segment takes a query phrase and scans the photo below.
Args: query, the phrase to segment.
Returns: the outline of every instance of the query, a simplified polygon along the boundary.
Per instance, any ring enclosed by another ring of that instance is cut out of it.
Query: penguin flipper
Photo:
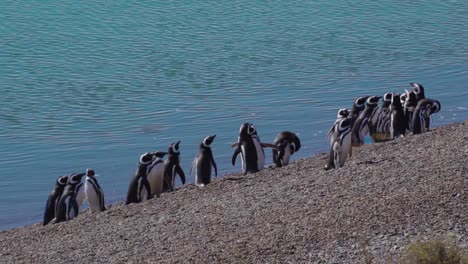
[[[182,184],[186,184],[185,183],[186,180],[185,175],[181,167],[179,166],[181,165],[177,165],[176,168],[176,172],[179,176],[181,179]]]
[[[271,148],[276,149],[276,146],[270,143],[260,143],[260,145],[264,148]]]
[[[196,166],[196,162],[198,159],[198,154],[192,162],[191,167],[189,173],[190,177],[192,175],[192,171],[195,166]]]
[[[241,149],[238,144],[237,147],[234,152],[232,158],[232,165],[235,166],[235,164],[237,157],[239,154],[240,152],[241,154]]]
[[[234,142],[231,146],[232,148],[240,146],[239,145],[239,144],[237,141],[235,144]]]

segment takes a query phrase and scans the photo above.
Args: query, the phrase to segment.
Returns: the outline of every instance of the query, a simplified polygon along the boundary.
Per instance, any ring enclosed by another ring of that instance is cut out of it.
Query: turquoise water
[[[212,148],[221,174],[240,171],[240,165],[233,167],[230,163],[232,152],[230,145],[236,140],[240,124],[247,121],[254,123],[263,141],[272,141],[277,133],[283,130],[292,130],[300,136],[303,147],[292,159],[307,157],[327,150],[326,131],[333,122],[338,108],[351,106],[354,97],[410,89],[409,82],[418,82],[426,86],[426,96],[440,100],[444,109],[433,118],[434,126],[465,120],[468,116],[468,3],[464,1],[426,1],[413,4],[408,1],[372,1],[357,3],[346,1],[179,1],[164,2],[142,1],[137,4],[121,1],[95,1],[60,3],[49,1],[1,1],[0,6],[0,129],[0,230],[40,222],[45,202],[57,176],[95,168],[109,204],[124,199],[129,181],[136,168],[138,157],[146,151],[165,150],[170,143],[181,140],[182,166],[187,174],[200,142],[207,135],[218,134]],[[271,164],[271,153],[267,151],[267,164]]]

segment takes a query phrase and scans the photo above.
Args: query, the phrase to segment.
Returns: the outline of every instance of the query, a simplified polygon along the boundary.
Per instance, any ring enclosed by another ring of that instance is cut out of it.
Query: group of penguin
[[[337,118],[333,125],[329,131],[327,137],[331,137],[330,146],[330,153],[328,162],[324,167],[326,170],[343,166],[347,157],[352,157],[352,148],[364,144],[364,138],[368,133],[374,142],[381,142],[390,140],[410,134],[420,134],[428,131],[430,126],[431,116],[441,110],[441,105],[439,101],[425,97],[425,89],[421,84],[415,83],[410,83],[412,90],[405,90],[404,94],[394,93],[385,93],[383,97],[379,96],[366,96],[360,97],[355,100],[351,109],[343,108],[338,110]],[[383,99],[380,108],[378,105],[379,99]]]
[[[169,145],[168,151],[147,152],[141,155],[139,159],[136,172],[132,178],[129,185],[125,204],[138,203],[160,196],[164,192],[174,191],[176,176],[180,177],[182,184],[186,181],[185,174],[180,165],[180,141]],[[99,212],[105,210],[103,191],[98,184],[94,170],[89,169],[84,173],[74,173],[68,176],[59,176],[54,188],[48,197],[44,214],[43,225],[71,220],[77,216],[84,201],[88,201],[91,212]],[[301,144],[297,135],[287,130],[279,133],[272,144],[261,142],[254,125],[250,123],[245,123],[240,126],[238,141],[231,146],[235,149],[232,159],[233,167],[239,155],[242,163],[242,170],[244,174],[257,172],[263,169],[265,165],[265,155],[264,148],[268,147],[272,148],[273,162],[279,167],[288,165],[292,155],[300,149]],[[200,144],[198,152],[192,164],[190,174],[194,169],[195,175],[195,184],[201,188],[211,182],[212,168],[217,178],[217,166],[210,146],[217,135],[205,137]],[[85,183],[80,182],[85,175]]]
[[[145,153],[140,157],[137,170],[130,183],[125,204],[138,203],[152,198],[155,196],[159,198],[162,192],[174,191],[176,176],[180,177],[182,184],[185,184],[185,174],[180,165],[180,141],[170,144],[167,152],[158,151]],[[244,174],[257,172],[263,169],[265,165],[265,155],[264,148],[268,147],[272,148],[273,160],[274,164],[279,167],[288,165],[291,155],[299,150],[301,145],[299,139],[296,134],[286,131],[279,133],[272,144],[261,142],[256,129],[252,123],[244,123],[240,126],[238,141],[231,146],[235,149],[232,158],[232,163],[234,167],[236,160],[240,155],[242,164],[242,170]],[[190,172],[195,171],[195,184],[201,188],[211,182],[212,168],[214,169],[215,177],[217,177],[217,166],[210,146],[213,142],[216,135],[205,137],[200,144],[198,152],[192,164]],[[167,156],[164,162],[162,159],[166,154]]]
[[[99,212],[105,210],[104,198],[104,194],[95,176],[95,172],[91,169],[87,169],[85,173],[76,173],[66,176],[61,176],[57,178],[54,188],[48,197],[45,208],[43,219],[43,224],[44,226],[50,223],[57,223],[70,220],[77,216],[80,208],[86,199],[88,201],[91,212]],[[82,183],[82,178],[86,175],[85,184]]]
[[[424,87],[417,83],[410,83],[413,89],[402,94],[394,93],[387,93],[383,96],[363,96],[356,99],[353,104],[351,110],[345,108],[339,109],[336,120],[326,136],[331,137],[329,161],[324,168],[329,169],[342,167],[347,157],[352,157],[352,148],[364,144],[364,137],[369,133],[374,142],[380,142],[394,139],[410,133],[419,134],[429,130],[431,115],[440,111],[441,107],[439,100],[425,98]],[[176,176],[180,177],[182,184],[186,181],[185,174],[180,165],[180,141],[169,145],[168,151],[147,152],[140,156],[136,172],[132,178],[129,185],[125,204],[138,203],[160,196],[164,192],[174,191]],[[55,186],[48,198],[45,209],[43,225],[70,220],[78,215],[80,207],[87,199],[91,212],[105,211],[104,195],[95,177],[95,172],[90,168],[84,173],[75,173],[68,176],[62,176],[57,179]],[[265,168],[265,155],[264,148],[272,148],[273,163],[279,168],[288,165],[292,155],[302,147],[299,137],[295,133],[288,131],[282,131],[277,135],[272,144],[261,142],[256,129],[252,123],[243,123],[240,128],[237,142],[232,145],[234,152],[232,156],[232,165],[235,166],[236,160],[240,156],[244,175],[248,173],[255,173]],[[201,188],[211,182],[212,167],[217,178],[217,166],[210,146],[217,135],[205,137],[200,144],[198,152],[192,164],[190,172],[195,171],[195,184]],[[83,176],[86,176],[85,184],[81,182]],[[378,106],[379,99],[383,99],[382,105]]]

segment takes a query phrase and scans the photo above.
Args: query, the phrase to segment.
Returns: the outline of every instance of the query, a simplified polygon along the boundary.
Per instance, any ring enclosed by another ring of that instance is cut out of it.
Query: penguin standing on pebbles
[[[79,206],[77,202],[78,187],[81,183],[82,177],[85,176],[85,173],[74,173],[68,177],[67,184],[57,205],[56,210],[56,223],[72,220],[78,215],[79,211]]]
[[[243,123],[240,128],[239,133],[238,142],[232,145],[235,149],[232,158],[232,163],[233,167],[239,154],[241,154],[242,168],[244,175],[248,173],[254,173],[258,172],[263,169],[265,164],[265,160],[264,147],[270,147],[275,148],[272,144],[265,143],[261,143],[260,139],[257,133],[257,131],[253,124],[249,123]]]
[[[281,167],[289,165],[290,158],[293,154],[299,150],[301,146],[300,140],[296,134],[292,132],[288,131],[283,131],[278,134],[275,139],[273,143],[274,148],[272,148],[272,152],[273,162],[277,167]]]
[[[431,118],[432,114],[439,112],[441,108],[441,105],[439,101],[432,99],[423,99],[419,101],[413,115],[412,125],[413,129],[413,134],[420,134],[429,131],[430,123]]]
[[[125,204],[127,205],[131,203],[139,203],[149,199],[153,198],[150,185],[147,179],[148,169],[149,165],[152,163],[155,158],[154,153],[147,152],[149,153],[145,153],[140,157],[137,170],[135,174],[132,178],[129,185],[127,196]]]
[[[180,165],[180,156],[179,145],[181,141],[171,144],[168,149],[168,154],[167,158],[164,163],[165,167],[164,178],[163,188],[163,192],[170,191],[174,191],[175,187],[175,183],[176,175],[180,177],[182,184],[185,184],[185,174]]]
[[[399,94],[393,94],[391,103],[390,108],[390,139],[394,139],[400,136],[405,136],[406,128],[406,123],[404,113],[403,106],[401,105],[400,96]]]
[[[371,96],[366,99],[365,106],[364,110],[360,113],[358,117],[354,123],[352,130],[352,136],[353,146],[359,146],[364,144],[364,138],[369,131],[372,131],[372,122],[376,121],[371,119],[376,117],[374,114],[375,110],[377,109],[378,103],[381,97],[379,96]]]
[[[91,212],[100,212],[106,210],[105,206],[104,197],[104,193],[101,188],[95,176],[96,176],[94,170],[90,169],[87,169],[86,172],[85,185],[84,190],[85,188],[86,197],[87,201],[88,201]]]
[[[190,172],[191,174],[192,169],[195,168],[195,184],[200,187],[202,187],[210,183],[211,179],[211,167],[213,167],[215,172],[215,177],[217,177],[217,168],[210,145],[212,144],[216,136],[216,135],[211,136],[206,136],[200,144],[198,153],[197,153],[196,157],[192,163],[192,168]]]
[[[417,100],[416,95],[414,91],[409,91],[405,89],[405,98],[403,106],[404,116],[405,117],[406,131],[409,132],[413,130],[412,127],[412,121],[414,112],[417,105]]]
[[[57,178],[55,186],[51,193],[49,195],[46,204],[43,220],[43,224],[44,226],[51,222],[56,216],[55,215],[55,210],[61,196],[68,181],[68,176],[61,176]]]
[[[349,118],[350,112],[346,109],[340,109],[337,115],[337,119],[328,134],[329,138],[331,135],[330,150],[328,165],[327,163],[323,169],[328,170],[334,168],[338,168],[343,166],[347,157],[352,155],[352,141],[351,137],[352,131],[351,118]]]
[[[392,97],[392,93],[385,93],[383,97],[383,101],[381,106],[376,110],[374,115],[372,119],[372,131],[370,131],[371,136],[374,142],[380,142],[384,141],[389,140],[388,135],[388,129],[390,120],[389,109],[391,103]]]

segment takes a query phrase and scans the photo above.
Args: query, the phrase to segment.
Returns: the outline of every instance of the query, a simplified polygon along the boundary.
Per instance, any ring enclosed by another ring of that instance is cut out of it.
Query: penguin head
[[[159,152],[155,152],[153,153],[155,157],[160,158],[162,158],[167,154],[169,153],[165,152],[157,151]]]
[[[392,97],[392,93],[385,93],[383,99],[384,102],[391,102]]]
[[[148,153],[145,153],[140,156],[139,163],[142,165],[149,165],[152,161],[153,163],[154,157],[154,155],[152,153],[146,152]]]
[[[366,101],[368,97],[369,96],[362,96],[364,97],[360,97],[355,100],[353,106],[353,110],[363,110],[365,106]]]
[[[95,171],[93,169],[89,168],[86,170],[86,175],[87,177],[91,177],[95,176]]]
[[[400,96],[400,94],[396,93],[395,92],[392,96],[391,106],[392,105],[398,107],[398,108],[402,107]]]
[[[413,88],[413,90],[416,95],[416,97],[421,99],[425,98],[424,93],[424,88],[421,84],[415,83],[410,83],[410,84]]]
[[[366,102],[366,106],[374,107],[377,106],[377,105],[379,101],[382,97],[380,96],[371,96],[367,98]]]
[[[249,124],[248,130],[248,134],[252,136],[257,134],[257,133],[256,129],[253,124]]]
[[[414,91],[409,91],[405,89],[405,94],[401,95],[400,98],[401,99],[400,101],[404,102],[405,107],[409,107],[416,106],[417,102],[417,100],[416,95]]]
[[[433,100],[432,104],[429,109],[430,115],[436,113],[440,111],[441,107],[441,105],[439,101],[435,100]]]
[[[56,181],[56,185],[61,186],[65,186],[67,184],[68,180],[69,177],[67,176],[62,176],[58,177]]]
[[[337,115],[337,117],[338,119],[343,118],[347,118],[349,115],[349,109],[345,108],[341,108],[343,109],[339,109]]]
[[[68,179],[68,184],[75,185],[81,182],[83,176],[85,176],[85,173],[75,173],[71,175],[70,175]]]
[[[217,136],[215,135],[211,136],[208,136],[204,138],[203,143],[202,141],[203,146],[207,147],[213,142],[215,137]]]
[[[179,153],[179,145],[181,142],[182,141],[177,141],[179,142],[173,143],[169,146],[168,153],[172,153],[176,154]]]
[[[239,132],[239,136],[242,137],[248,137],[249,135],[250,123],[243,123],[240,127]]]

